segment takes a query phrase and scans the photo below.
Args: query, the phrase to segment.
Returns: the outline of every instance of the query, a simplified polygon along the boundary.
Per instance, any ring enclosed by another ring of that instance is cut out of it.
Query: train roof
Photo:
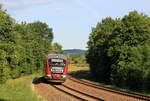
[[[48,54],[48,59],[56,58],[60,58],[66,60],[67,58],[65,55],[61,54]]]

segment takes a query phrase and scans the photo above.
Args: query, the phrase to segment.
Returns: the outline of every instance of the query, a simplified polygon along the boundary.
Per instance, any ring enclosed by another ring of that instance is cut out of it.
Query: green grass
[[[68,69],[69,72],[77,71],[88,70],[89,70],[89,67],[87,66],[83,66],[79,65],[69,64]]]
[[[16,79],[12,80],[8,80],[5,84],[1,84],[0,87],[0,101],[43,101],[39,98],[38,98],[36,94],[34,94],[36,93],[32,91],[32,79],[37,75],[29,75],[31,76],[26,76]]]

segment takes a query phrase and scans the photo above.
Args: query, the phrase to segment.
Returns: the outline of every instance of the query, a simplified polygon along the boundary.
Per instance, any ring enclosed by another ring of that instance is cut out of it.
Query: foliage
[[[9,71],[8,64],[6,58],[6,52],[2,50],[0,50],[0,82],[3,83],[8,79],[9,74],[10,70]]]
[[[23,22],[20,24],[15,23],[15,20],[9,15],[4,10],[0,9],[0,83],[4,83],[7,79],[12,78],[17,78],[23,75],[26,75],[31,74],[40,70],[43,66],[43,61],[45,61],[45,56],[49,53],[51,53],[55,51],[58,53],[62,53],[62,48],[58,43],[53,45],[52,46],[53,35],[52,28],[48,28],[50,27],[45,23],[37,21],[39,22],[28,23],[24,22]]]
[[[56,54],[60,53],[63,54],[62,46],[58,43],[53,43],[53,45],[52,52]]]
[[[68,55],[69,60],[69,64],[73,64],[77,66],[77,65],[82,66],[87,66],[87,62],[86,61],[85,56],[72,55]]]
[[[93,28],[92,32],[89,38],[88,45],[88,50],[86,56],[88,64],[89,63],[91,71],[93,74],[97,79],[98,80],[102,82],[112,83],[118,86],[124,87],[135,90],[145,90],[145,86],[149,83],[144,83],[149,79],[148,74],[150,67],[150,19],[147,15],[141,14],[140,14],[136,11],[132,11],[121,19],[117,19],[107,18],[102,20],[102,22],[97,24],[96,28]]]
[[[51,43],[53,39],[53,34],[52,29],[51,27],[50,29],[46,23],[44,23],[37,21],[38,22],[29,23],[28,26],[30,28],[37,34],[42,38],[46,40],[49,40],[50,44]]]
[[[109,41],[109,37],[112,35],[113,31],[116,27],[120,25],[120,20],[114,20],[111,18],[105,18],[107,19],[103,19],[102,22],[97,24],[96,28],[94,28],[93,27],[92,32],[89,38],[88,45],[88,50],[86,54],[87,62],[89,63],[91,72],[92,72],[95,77],[100,81],[108,81],[110,77],[110,70],[111,72],[110,63],[110,59],[107,55],[108,45],[107,45]]]
[[[145,84],[145,88],[150,92],[150,69],[146,77]]]

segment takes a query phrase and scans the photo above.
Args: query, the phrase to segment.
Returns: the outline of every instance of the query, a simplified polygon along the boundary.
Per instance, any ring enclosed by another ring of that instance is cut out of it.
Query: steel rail
[[[77,82],[84,85],[89,86],[94,88],[103,90],[115,93],[125,96],[134,98],[147,101],[150,101],[150,97],[144,96],[137,94],[128,93],[121,91],[114,90],[103,86],[97,85],[93,83],[79,79],[72,77],[67,78],[72,81]]]

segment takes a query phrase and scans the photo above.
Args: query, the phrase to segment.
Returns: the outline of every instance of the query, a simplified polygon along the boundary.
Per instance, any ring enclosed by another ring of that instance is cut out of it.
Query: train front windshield
[[[63,73],[65,68],[65,65],[66,61],[62,59],[56,58],[54,59],[49,59],[49,63],[51,70],[52,73]]]

